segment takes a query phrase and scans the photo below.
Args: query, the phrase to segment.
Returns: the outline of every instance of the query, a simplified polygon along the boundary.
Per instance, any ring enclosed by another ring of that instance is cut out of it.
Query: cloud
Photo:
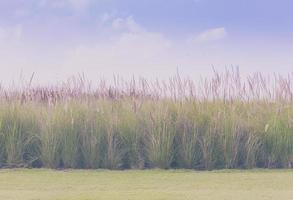
[[[17,41],[21,39],[23,35],[23,29],[22,25],[18,24],[18,25],[6,27],[0,27],[0,41],[6,41],[4,42],[11,41]]]
[[[39,2],[39,6],[43,7],[47,7],[60,8],[68,8],[78,12],[81,12],[87,9],[93,1],[94,0],[42,0]]]
[[[103,25],[104,24],[106,23],[113,18],[113,14],[111,13],[105,12],[107,13],[103,13],[100,18],[100,19]]]
[[[30,30],[27,24],[22,25],[8,26],[0,28],[0,56],[1,64],[0,68],[5,76],[0,77],[2,81],[11,82],[11,80],[17,80],[21,70],[28,78],[35,71],[36,83],[56,83],[56,81],[62,81],[71,76],[84,72],[87,78],[95,83],[101,77],[108,79],[112,78],[113,73],[117,74],[124,78],[130,77],[133,75],[145,77],[150,79],[157,78],[161,78],[166,79],[175,74],[177,69],[182,73],[193,78],[210,73],[212,65],[219,68],[232,65],[238,65],[247,69],[261,69],[261,66],[271,66],[271,69],[276,66],[284,66],[283,69],[293,62],[289,54],[293,48],[288,46],[288,50],[279,49],[279,54],[275,55],[275,51],[269,52],[272,48],[262,45],[255,45],[255,43],[249,47],[247,42],[237,44],[237,46],[225,45],[231,41],[227,40],[225,44],[210,42],[220,40],[227,37],[228,33],[224,27],[216,28],[204,31],[196,35],[186,43],[187,36],[183,39],[171,39],[163,33],[151,30],[140,23],[132,16],[120,17],[117,12],[102,14],[96,17],[101,20],[95,26],[96,31],[94,35],[81,34],[77,36],[70,32],[68,39],[61,37],[65,40],[55,40],[54,34],[51,41],[40,40],[36,37],[29,34],[34,31]],[[204,41],[204,45],[199,44]],[[280,47],[280,43],[275,46]]]
[[[137,32],[137,33],[141,32],[145,32],[145,29],[134,20],[132,16],[130,16],[126,18],[117,18],[112,21],[112,28],[115,30],[122,30],[132,32]]]
[[[224,27],[221,27],[217,28],[209,29],[201,33],[194,38],[193,41],[198,43],[204,42],[217,41],[225,38],[228,34],[225,28]]]
[[[62,69],[63,73],[72,72],[73,67],[77,71],[84,71],[84,66],[87,66],[86,71],[88,73],[97,75],[97,71],[103,72],[103,75],[112,75],[113,72],[124,75],[129,74],[142,74],[141,72],[145,72],[148,67],[153,69],[149,71],[163,70],[170,69],[174,66],[174,73],[176,68],[174,64],[170,65],[169,59],[172,52],[172,42],[167,37],[160,33],[149,31],[135,21],[133,17],[127,17],[123,18],[116,18],[111,21],[106,28],[110,28],[113,31],[111,39],[102,39],[94,44],[86,45],[83,44],[71,49],[67,51],[66,56],[62,65]]]

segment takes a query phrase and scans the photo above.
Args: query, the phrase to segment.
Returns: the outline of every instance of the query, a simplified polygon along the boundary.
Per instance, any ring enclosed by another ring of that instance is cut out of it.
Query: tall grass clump
[[[58,133],[59,126],[58,125],[59,121],[58,116],[58,114],[54,112],[50,109],[51,110],[46,113],[41,113],[41,115],[39,121],[41,128],[39,135],[38,133],[41,142],[40,147],[41,153],[40,158],[42,162],[43,167],[50,168],[56,168],[60,167],[61,161],[62,141],[61,139],[62,135]],[[46,112],[43,109],[42,112]]]
[[[154,167],[165,168],[170,168],[173,161],[175,152],[174,148],[174,143],[176,131],[176,126],[175,124],[177,116],[176,110],[174,110],[172,103],[166,102],[161,102],[154,107],[154,103],[147,108],[149,113],[146,112],[143,121],[145,122],[144,126],[145,138],[145,142],[148,159],[150,166]]]
[[[83,105],[83,121],[84,125],[80,127],[82,133],[80,139],[80,148],[82,163],[83,168],[87,168],[94,169],[102,167],[102,162],[106,153],[105,151],[106,147],[103,141],[104,141],[106,133],[106,124],[107,120],[105,119],[103,111],[94,105]],[[89,108],[92,107],[92,109]]]
[[[119,102],[117,110],[118,111],[117,116],[117,129],[120,136],[121,150],[120,154],[122,157],[121,163],[121,167],[126,168],[144,168],[145,162],[143,156],[144,152],[143,151],[144,147],[143,146],[143,134],[141,134],[142,129],[141,129],[139,120],[140,114],[139,108],[136,102],[130,102],[123,106],[123,103]]]
[[[10,167],[32,166],[39,158],[39,141],[37,137],[37,133],[39,132],[39,127],[35,113],[31,111],[32,107],[28,105],[24,106],[12,103],[10,104],[6,104],[2,107],[1,114],[1,150],[1,161],[5,160],[4,165]]]
[[[111,83],[101,81],[95,86],[83,77],[73,78],[68,81],[58,85],[45,87],[28,85],[21,88],[0,88],[0,168],[11,167],[32,167],[93,169],[104,168],[108,169],[181,168],[210,170],[214,169],[251,168],[259,167],[266,168],[293,168],[293,73],[286,76],[275,75],[266,77],[259,72],[245,77],[240,74],[237,68],[233,68],[222,73],[214,72],[213,78],[196,80],[184,79],[177,75],[166,81],[147,81],[141,78],[125,81],[117,77]]]
[[[0,167],[2,167],[5,161],[5,142],[4,144],[5,140],[4,135],[2,131],[0,133]],[[2,122],[0,122],[0,130],[2,130]]]

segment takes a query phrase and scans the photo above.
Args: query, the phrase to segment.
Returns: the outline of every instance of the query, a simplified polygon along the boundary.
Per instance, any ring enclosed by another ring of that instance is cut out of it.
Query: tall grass
[[[134,79],[126,81],[116,78],[111,85],[102,80],[96,88],[82,77],[77,78],[58,86],[44,87],[28,87],[0,90],[0,167],[35,167],[58,168],[77,168],[94,169],[101,168],[114,169],[173,168],[205,169],[234,168],[252,168],[256,167],[273,168],[291,168],[293,163],[293,85],[292,81],[293,75],[266,77],[258,73],[243,78],[237,69],[232,69],[220,74],[216,72],[212,78],[197,82],[187,79],[182,79],[178,74],[167,82],[161,81],[149,82],[143,79]]]

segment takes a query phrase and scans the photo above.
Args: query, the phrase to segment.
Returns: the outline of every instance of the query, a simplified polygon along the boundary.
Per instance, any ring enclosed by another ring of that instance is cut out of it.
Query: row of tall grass
[[[83,79],[72,79],[71,82],[57,87],[36,87],[28,86],[21,89],[2,89],[0,93],[0,167],[30,167],[95,169],[100,168],[114,169],[175,168],[204,169],[241,168],[291,168],[293,163],[293,109],[291,76],[285,77],[279,76],[265,77],[259,73],[243,78],[236,69],[231,69],[221,74],[215,72],[214,77],[196,83],[188,79],[182,79],[178,75],[165,82],[160,81],[148,82],[143,79],[135,79],[128,81],[114,79],[112,85],[101,81],[98,86],[94,87]]]

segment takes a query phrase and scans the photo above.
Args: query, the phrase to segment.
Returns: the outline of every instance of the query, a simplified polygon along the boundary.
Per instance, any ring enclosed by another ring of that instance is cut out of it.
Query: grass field
[[[138,171],[134,170],[128,171],[109,171],[99,170],[95,171],[87,170],[60,171],[46,170],[22,170],[0,170],[0,199],[11,200],[95,200],[104,199],[108,200],[123,199],[129,200],[134,199],[161,200],[194,199],[205,200],[214,199],[263,200],[274,199],[283,200],[292,199],[293,193],[293,170],[264,170],[230,171],[226,170],[222,171],[201,172],[185,170],[152,170]]]

